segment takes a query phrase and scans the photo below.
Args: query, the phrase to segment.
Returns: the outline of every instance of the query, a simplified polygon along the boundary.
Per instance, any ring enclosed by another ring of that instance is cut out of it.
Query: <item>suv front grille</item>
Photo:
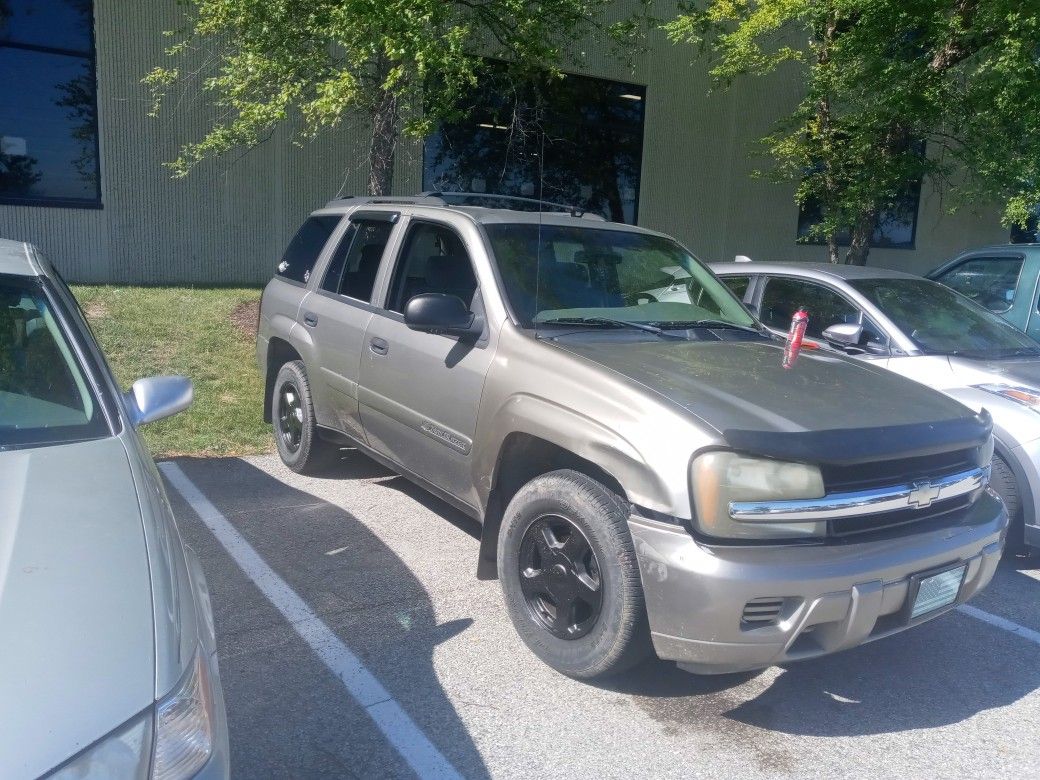
[[[963,495],[935,502],[926,508],[907,508],[868,516],[833,519],[828,522],[828,537],[841,537],[892,528],[911,523],[920,523],[932,520],[938,520],[971,506],[971,495]]]
[[[851,492],[894,485],[911,483],[917,480],[933,479],[977,467],[978,451],[975,447],[923,456],[851,465],[822,465],[821,470],[827,493]]]

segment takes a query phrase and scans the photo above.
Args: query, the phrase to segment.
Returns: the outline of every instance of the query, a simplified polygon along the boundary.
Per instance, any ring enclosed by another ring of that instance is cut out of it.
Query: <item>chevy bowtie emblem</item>
[[[908,497],[908,504],[913,507],[918,508],[925,508],[931,505],[933,501],[939,498],[940,492],[940,488],[925,481],[913,483],[913,488]]]

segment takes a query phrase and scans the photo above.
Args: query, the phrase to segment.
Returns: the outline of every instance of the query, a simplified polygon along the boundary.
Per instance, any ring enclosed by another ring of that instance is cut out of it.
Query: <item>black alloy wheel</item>
[[[286,380],[279,389],[278,415],[278,432],[288,452],[294,453],[298,451],[302,443],[304,415],[301,394],[295,383]]]
[[[529,610],[536,621],[555,637],[571,640],[583,637],[594,627],[600,615],[602,604],[602,586],[599,563],[589,541],[576,525],[562,516],[548,515],[535,519],[527,529],[521,542],[519,553],[520,585]]]

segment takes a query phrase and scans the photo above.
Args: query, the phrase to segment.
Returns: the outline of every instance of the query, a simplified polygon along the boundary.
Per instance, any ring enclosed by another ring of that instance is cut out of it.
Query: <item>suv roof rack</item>
[[[413,196],[337,196],[332,202],[348,200],[358,203],[427,205],[432,206],[450,206],[457,205],[490,208],[502,208],[530,212],[540,210],[548,210],[565,213],[571,216],[599,221],[607,221],[602,215],[589,212],[576,206],[523,197],[486,193],[439,191],[426,191]],[[516,208],[516,206],[526,206],[526,208]]]

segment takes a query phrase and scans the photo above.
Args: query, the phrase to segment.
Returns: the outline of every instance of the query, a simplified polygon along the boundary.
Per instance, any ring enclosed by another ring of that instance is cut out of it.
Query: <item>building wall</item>
[[[0,236],[28,240],[40,245],[67,277],[72,281],[159,284],[255,284],[267,280],[288,238],[307,213],[339,192],[364,193],[367,176],[367,127],[359,120],[298,147],[281,130],[258,149],[202,165],[185,179],[174,180],[161,163],[173,159],[182,143],[202,137],[208,112],[200,100],[184,97],[174,111],[172,102],[157,120],[149,117],[149,93],[139,80],[163,58],[162,49],[170,41],[160,33],[181,23],[176,0],[129,3],[124,0],[95,0],[98,92],[103,209],[95,210],[0,205]],[[751,145],[798,96],[797,80],[788,75],[746,83],[727,93],[711,93],[704,65],[692,63],[693,48],[671,45],[659,31],[630,68],[592,47],[575,71],[648,85],[639,215],[641,225],[675,235],[705,260],[725,260],[742,253],[757,259],[825,259],[825,248],[796,244],[797,213],[792,190],[749,176],[763,161],[750,158]],[[871,264],[925,271],[962,248],[1007,240],[995,213],[944,215],[940,198],[923,193],[915,250],[873,250]],[[411,141],[399,149],[394,190],[404,195],[421,190],[421,146]]]

